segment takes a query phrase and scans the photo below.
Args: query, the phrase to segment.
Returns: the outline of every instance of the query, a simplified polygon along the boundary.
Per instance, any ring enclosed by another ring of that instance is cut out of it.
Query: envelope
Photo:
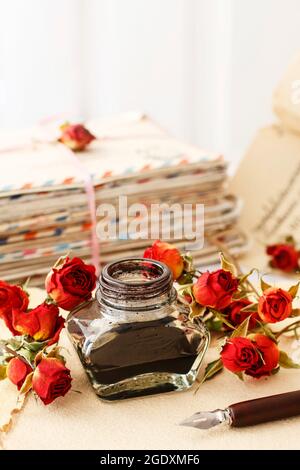
[[[300,135],[300,55],[298,55],[289,66],[287,70],[275,91],[273,97],[273,110],[280,120],[281,126]]]
[[[253,236],[254,240],[262,246],[281,241],[288,235],[299,235],[300,231],[300,136],[286,129],[279,124],[260,129],[230,185],[230,191],[242,198],[243,202],[243,207],[239,224],[243,230]]]

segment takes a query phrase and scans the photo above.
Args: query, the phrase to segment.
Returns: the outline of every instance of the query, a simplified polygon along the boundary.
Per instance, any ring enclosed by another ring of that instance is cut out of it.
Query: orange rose
[[[70,390],[72,378],[71,378],[69,369],[65,367],[63,363],[58,358],[44,358],[37,366],[33,374],[32,385],[33,389],[43,402],[46,405],[51,403],[57,398],[66,394]]]
[[[193,293],[197,302],[202,305],[220,310],[226,308],[231,302],[233,293],[238,289],[238,280],[228,271],[220,269],[211,273],[207,272],[202,274],[194,285],[193,288]]]
[[[96,283],[95,267],[92,265],[87,265],[79,258],[75,258],[71,259],[67,258],[58,266],[52,269],[46,279],[45,286],[48,294],[56,303],[60,307],[66,310],[70,311],[80,304],[90,299],[93,290],[95,289]]]
[[[161,262],[167,265],[170,269],[173,275],[174,280],[178,279],[181,275],[184,267],[184,263],[180,253],[178,249],[170,244],[156,240],[152,246],[146,249],[143,256],[144,258],[153,259]]]
[[[260,317],[264,322],[269,323],[275,323],[281,321],[290,316],[292,309],[292,301],[293,299],[290,293],[280,288],[274,288],[272,287],[265,290],[259,300],[258,307],[258,313]]]
[[[37,341],[44,341],[48,340],[48,345],[58,342],[59,336],[64,324],[64,319],[59,314],[59,310],[57,306],[53,304],[49,304],[45,302],[29,312],[23,312],[16,309],[13,310],[13,327],[19,334],[31,336],[33,338]]]
[[[6,371],[7,376],[10,381],[17,386],[18,390],[20,390],[28,374],[32,372],[32,369],[29,364],[20,358],[18,357],[13,357],[9,362]]]
[[[9,284],[3,281],[0,281],[0,316],[4,321],[6,325],[12,333],[13,335],[17,335],[21,334],[14,329],[12,322],[12,308],[23,310],[27,310],[29,301],[28,296],[24,290],[17,286]]]
[[[94,140],[95,140],[95,136],[86,128],[81,124],[72,125],[68,123],[62,126],[61,125],[62,134],[58,141],[64,144],[72,150],[75,151],[81,151]]]

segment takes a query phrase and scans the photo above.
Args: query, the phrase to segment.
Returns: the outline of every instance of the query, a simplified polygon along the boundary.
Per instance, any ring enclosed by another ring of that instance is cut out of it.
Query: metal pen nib
[[[193,427],[201,429],[208,429],[224,422],[231,424],[230,414],[228,409],[223,410],[219,409],[209,412],[200,412],[196,413],[190,417],[179,423],[180,425]]]

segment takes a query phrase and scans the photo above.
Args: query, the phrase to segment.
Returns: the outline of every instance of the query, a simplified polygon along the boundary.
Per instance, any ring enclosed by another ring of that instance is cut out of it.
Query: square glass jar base
[[[87,373],[94,389],[98,397],[102,400],[111,402],[124,399],[131,398],[140,397],[163,393],[188,390],[191,387],[195,380],[195,375],[191,371],[188,375],[182,374],[168,374],[170,373],[145,374],[121,381],[115,384],[102,385],[96,384],[90,375],[88,370]]]

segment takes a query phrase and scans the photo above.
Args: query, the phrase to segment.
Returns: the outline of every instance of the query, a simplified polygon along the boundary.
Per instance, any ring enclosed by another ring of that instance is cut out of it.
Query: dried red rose
[[[196,283],[193,287],[193,293],[196,300],[201,305],[221,310],[228,306],[232,300],[232,296],[238,287],[238,280],[228,271],[221,269],[214,272],[207,272],[202,274],[198,279]]]
[[[276,245],[271,245],[267,247],[266,252],[268,255],[273,256],[270,263],[272,267],[279,269],[285,272],[293,272],[299,269],[299,253],[293,245],[289,244],[274,244]]]
[[[28,374],[30,374],[33,370],[29,364],[20,358],[16,357],[10,360],[7,367],[6,372],[8,378],[11,382],[17,386],[18,390],[20,390]]]
[[[264,322],[269,323],[273,323],[281,321],[290,316],[292,309],[292,301],[293,299],[290,293],[280,288],[276,288],[270,287],[264,291],[262,296],[260,297],[258,305],[258,315]]]
[[[258,350],[260,355],[260,359],[257,363],[252,365],[246,372],[246,374],[256,378],[259,378],[263,376],[269,375],[273,370],[277,368],[279,360],[279,350],[275,342],[265,335],[261,334],[257,334],[251,335],[249,337],[257,350]]]
[[[13,328],[20,334],[25,335],[29,335],[37,341],[44,341],[48,340],[48,346],[57,342],[61,331],[64,325],[64,319],[59,314],[59,310],[56,305],[43,302],[42,304],[28,312],[23,312],[13,308]]]
[[[246,338],[242,337],[230,338],[222,348],[221,357],[224,367],[235,373],[243,372],[247,375],[257,378],[268,375],[278,366],[279,356],[279,350],[276,344],[271,339],[264,335],[260,334],[256,334]]]
[[[249,323],[249,329],[254,329],[257,325],[257,320],[260,319],[256,311],[252,311],[254,312],[248,311],[242,311],[242,309],[252,304],[247,298],[231,302],[226,308],[221,311],[227,318],[230,324],[235,327],[241,324],[246,318],[250,316]],[[223,326],[227,329],[230,329],[230,327],[226,327],[226,325]]]
[[[184,267],[184,263],[180,253],[178,249],[172,245],[168,243],[163,242],[157,239],[152,246],[146,249],[143,256],[144,258],[153,259],[162,262],[168,266],[172,272],[174,280],[178,279],[181,275]]]
[[[32,388],[41,399],[45,405],[47,405],[54,401],[57,397],[63,396],[70,390],[72,378],[71,379],[70,371],[59,359],[50,357],[52,358],[43,358],[34,371],[32,382]]]
[[[250,339],[242,337],[238,337],[234,338],[230,338],[222,348],[221,357],[224,367],[225,367],[232,372],[241,372],[251,368],[253,365],[258,363],[260,359],[259,354],[253,343]]]
[[[51,270],[46,279],[45,286],[48,294],[56,303],[60,307],[69,311],[73,309],[81,303],[90,299],[92,292],[95,288],[96,284],[95,266],[85,264],[80,258],[76,257],[72,259],[67,258],[59,265]]]
[[[72,150],[75,151],[81,151],[85,149],[87,145],[88,145],[95,139],[94,135],[90,133],[90,131],[81,124],[77,124],[73,125],[67,123],[67,124],[61,126],[62,134],[58,141],[64,144]]]
[[[12,333],[14,335],[19,335],[20,333],[14,329],[12,322],[12,310],[14,309],[27,310],[29,302],[28,296],[26,292],[18,286],[12,285],[0,280],[0,316],[4,321],[6,325]]]

